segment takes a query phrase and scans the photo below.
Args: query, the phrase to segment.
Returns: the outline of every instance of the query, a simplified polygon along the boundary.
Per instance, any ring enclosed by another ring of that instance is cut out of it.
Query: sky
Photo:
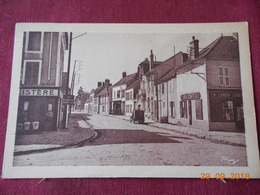
[[[84,91],[89,92],[97,87],[97,81],[105,82],[103,81],[108,78],[113,85],[122,78],[122,72],[126,71],[128,75],[137,72],[137,68],[140,63],[150,56],[150,52],[152,49],[157,61],[164,61],[166,60],[174,55],[174,46],[176,54],[181,51],[187,53],[187,48],[194,35],[199,41],[199,48],[202,49],[222,35],[218,33],[206,34],[183,33],[181,34],[145,33],[134,34],[120,33],[88,33],[72,40],[71,66],[70,77],[71,77],[75,63],[76,65],[75,69],[77,75],[74,88],[74,94],[76,94],[80,86],[82,86]],[[78,32],[80,33],[73,32],[72,37],[76,37],[87,32]],[[67,59],[66,57],[65,62],[65,71],[66,69]]]

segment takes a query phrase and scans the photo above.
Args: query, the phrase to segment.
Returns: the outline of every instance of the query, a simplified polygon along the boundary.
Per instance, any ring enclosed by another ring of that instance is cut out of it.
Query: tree
[[[81,111],[82,110],[84,110],[84,106],[86,102],[86,101],[89,97],[89,93],[88,92],[84,92],[83,87],[81,86],[78,91],[76,98],[75,106],[76,104],[75,108]]]

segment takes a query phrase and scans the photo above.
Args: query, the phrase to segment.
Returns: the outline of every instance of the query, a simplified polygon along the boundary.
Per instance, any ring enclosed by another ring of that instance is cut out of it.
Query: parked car
[[[144,111],[142,110],[134,110],[131,117],[130,118],[130,122],[136,123],[134,122],[137,121],[139,123],[144,123]]]

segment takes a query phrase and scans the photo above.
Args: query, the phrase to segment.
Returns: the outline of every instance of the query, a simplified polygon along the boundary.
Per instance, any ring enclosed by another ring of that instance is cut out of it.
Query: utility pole
[[[71,55],[72,39],[72,32],[70,32],[69,50],[68,59],[67,75],[66,90],[66,95],[69,95],[69,83],[70,67]],[[68,104],[65,104],[65,108],[63,114],[63,128],[67,128],[67,114]]]
[[[87,32],[84,33],[73,38],[72,37],[72,32],[70,32],[69,50],[68,59],[67,75],[66,86],[66,90],[65,94],[68,98],[69,92],[69,85],[70,69],[71,56],[72,40],[73,40],[87,34]],[[67,120],[68,105],[67,103],[64,105],[65,109],[63,113],[63,128],[68,128],[66,127],[67,122],[68,118]],[[74,67],[75,69],[75,66]]]
[[[72,74],[71,89],[71,95],[75,94],[74,93],[74,89],[75,77],[76,76],[75,73],[76,75],[75,70],[77,60],[74,61],[74,66]],[[70,115],[71,113],[71,103],[70,106],[69,110],[70,108]],[[75,102],[74,103],[75,105]]]
[[[157,101],[156,108],[156,112],[157,118],[156,116],[158,122],[159,120],[159,107],[158,92],[158,83],[155,87],[156,93],[156,103]],[[158,77],[158,73],[155,73],[155,79],[157,82]]]

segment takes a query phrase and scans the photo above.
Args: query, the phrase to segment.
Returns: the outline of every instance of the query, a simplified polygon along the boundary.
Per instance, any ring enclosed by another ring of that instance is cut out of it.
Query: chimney
[[[190,43],[190,58],[193,60],[199,56],[199,40],[194,38],[196,37],[194,36],[192,36],[192,41]]]
[[[150,69],[151,71],[154,67],[154,55],[152,50],[151,49],[150,60]]]
[[[126,73],[125,70],[122,74],[122,78],[125,78],[126,77]]]
[[[98,82],[98,86],[99,88],[102,84],[102,82]]]
[[[105,79],[105,84],[107,87],[110,83],[110,80],[109,79]]]

